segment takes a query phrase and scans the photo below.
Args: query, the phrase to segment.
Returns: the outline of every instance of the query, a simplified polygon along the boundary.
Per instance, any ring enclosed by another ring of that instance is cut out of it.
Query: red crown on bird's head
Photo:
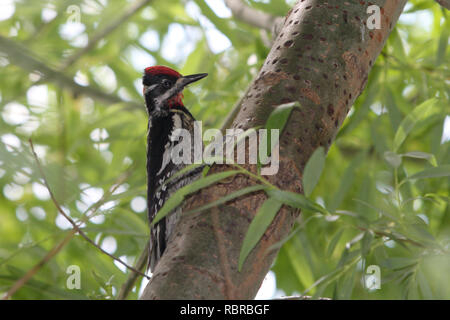
[[[145,68],[145,74],[154,75],[166,75],[175,77],[179,78],[182,75],[178,72],[168,67],[164,66],[151,66],[153,67],[149,67]]]
[[[183,76],[178,72],[168,67],[164,66],[152,66],[150,67],[145,68],[145,74],[148,75],[152,76],[163,75],[171,76],[177,78],[179,78]],[[176,95],[168,101],[168,104],[170,108],[174,105],[179,105],[183,106],[184,105],[182,100],[184,96],[181,92],[180,93]],[[144,88],[144,92],[145,94],[145,90]]]

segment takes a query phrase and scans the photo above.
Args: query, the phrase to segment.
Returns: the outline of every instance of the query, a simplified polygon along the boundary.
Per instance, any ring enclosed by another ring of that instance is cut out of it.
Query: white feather
[[[160,170],[157,173],[158,176],[165,168],[169,162],[170,161],[172,146],[170,142],[167,142],[164,148],[165,148],[164,155],[163,153],[163,158]]]

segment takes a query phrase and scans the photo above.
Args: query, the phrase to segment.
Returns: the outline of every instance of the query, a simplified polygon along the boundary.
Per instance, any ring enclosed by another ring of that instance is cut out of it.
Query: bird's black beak
[[[199,74],[195,74],[191,75],[183,76],[179,79],[180,83],[181,86],[184,87],[203,78],[204,78],[209,74],[205,73],[201,73]]]

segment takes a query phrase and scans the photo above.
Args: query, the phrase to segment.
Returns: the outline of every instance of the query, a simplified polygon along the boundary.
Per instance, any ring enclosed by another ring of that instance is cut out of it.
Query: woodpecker
[[[183,90],[186,86],[207,76],[205,73],[184,76],[172,69],[164,66],[153,66],[145,69],[143,77],[143,92],[146,107],[149,117],[147,143],[147,202],[149,223],[151,223],[168,198],[180,188],[190,183],[198,178],[201,172],[200,167],[187,172],[169,181],[168,180],[176,173],[188,165],[186,163],[174,164],[171,159],[172,149],[182,140],[173,139],[172,134],[178,127],[188,130],[191,135],[192,147],[193,151],[194,123],[195,119],[183,103]],[[164,252],[174,228],[181,214],[180,206],[156,224],[150,229],[150,239],[148,267],[153,271]]]

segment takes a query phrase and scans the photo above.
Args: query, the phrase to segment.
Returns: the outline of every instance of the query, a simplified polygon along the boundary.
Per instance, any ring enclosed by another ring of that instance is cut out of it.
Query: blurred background
[[[79,236],[71,234],[71,225],[57,210],[46,187],[29,144],[30,137],[51,189],[64,212],[82,225],[87,235],[106,251],[132,265],[140,255],[148,239],[148,228],[146,219],[145,164],[147,117],[143,104],[141,77],[145,67],[158,64],[170,66],[184,74],[208,72],[208,78],[185,91],[185,103],[206,128],[219,128],[258,71],[270,49],[271,34],[235,19],[223,0],[64,0],[60,1],[0,0],[0,297],[53,249],[59,249],[12,298],[19,299],[114,299],[131,273]],[[321,179],[311,198],[325,206],[334,215],[324,216],[314,212],[303,212],[289,239],[285,242],[257,297],[263,299],[302,294],[343,299],[450,299],[450,211],[449,200],[450,128],[449,13],[433,1],[410,1],[373,68],[365,91],[357,100],[329,152]],[[276,16],[285,16],[295,0],[247,0],[246,5]],[[413,127],[398,150],[393,147],[395,134],[407,116],[420,105],[413,119]],[[67,268],[74,265],[81,269],[81,289],[67,289]],[[127,298],[135,300],[148,282],[140,277]]]

